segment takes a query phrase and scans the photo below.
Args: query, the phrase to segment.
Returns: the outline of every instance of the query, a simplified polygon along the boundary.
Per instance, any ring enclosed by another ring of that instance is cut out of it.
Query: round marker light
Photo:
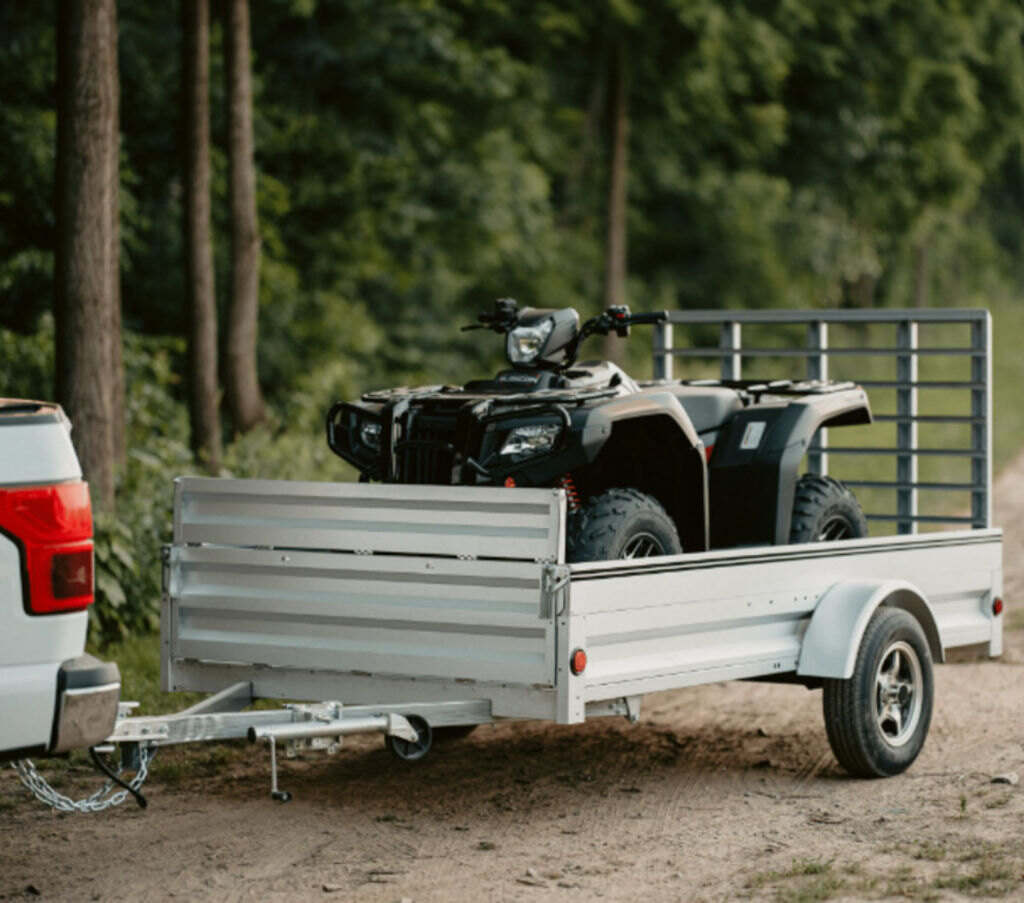
[[[579,676],[585,669],[587,665],[587,656],[585,650],[578,648],[571,653],[570,660],[570,669],[573,675]]]
[[[1003,611],[1004,605],[1003,601],[1001,597],[996,597],[993,602],[992,608],[994,616],[999,616]]]

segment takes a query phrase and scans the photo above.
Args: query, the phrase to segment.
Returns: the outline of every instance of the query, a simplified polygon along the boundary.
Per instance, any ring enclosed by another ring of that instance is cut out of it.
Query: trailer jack
[[[278,788],[277,740],[287,741],[289,755],[295,755],[300,745],[304,748],[325,748],[330,754],[337,750],[344,735],[360,733],[380,732],[390,739],[397,738],[414,746],[421,744],[425,736],[428,748],[430,740],[430,729],[428,724],[417,716],[405,716],[393,713],[357,717],[341,718],[341,703],[324,703],[318,706],[290,706],[291,713],[309,717],[293,723],[248,727],[247,736],[251,743],[265,741],[269,744],[271,771],[271,799],[280,802],[290,802],[292,793]],[[412,721],[423,722],[420,730],[413,726]],[[425,747],[417,758],[427,753]]]

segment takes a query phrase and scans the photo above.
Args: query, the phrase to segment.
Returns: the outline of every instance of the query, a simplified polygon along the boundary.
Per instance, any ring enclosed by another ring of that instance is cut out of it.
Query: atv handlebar
[[[615,305],[607,308],[603,313],[586,321],[574,338],[565,348],[566,358],[558,369],[570,368],[576,361],[581,345],[592,334],[607,335],[614,332],[621,337],[628,337],[631,325],[654,324],[666,321],[669,315],[665,310],[649,312],[632,313],[627,305]],[[478,315],[478,323],[462,326],[461,331],[488,329],[498,333],[509,333],[519,325],[520,311],[515,300],[510,298],[496,299],[494,312],[483,312]]]
[[[519,312],[516,301],[511,298],[503,298],[495,300],[495,309],[493,313],[483,312],[478,315],[478,323],[462,326],[460,331],[467,331],[477,329],[488,329],[500,333],[506,333],[517,326]]]

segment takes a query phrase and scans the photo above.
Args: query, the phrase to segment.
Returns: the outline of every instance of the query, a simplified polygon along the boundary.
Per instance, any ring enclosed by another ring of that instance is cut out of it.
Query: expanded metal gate
[[[861,460],[859,466],[836,460],[837,475],[871,499],[867,512],[869,520],[893,523],[898,533],[917,533],[919,525],[989,527],[991,520],[991,317],[984,309],[951,310],[671,311],[667,322],[658,326],[654,339],[654,376],[659,379],[712,375],[705,368],[716,363],[721,380],[777,378],[787,373],[791,378],[852,379],[869,391],[876,424],[892,424],[881,441],[863,445],[852,439],[854,431],[842,431],[843,445],[830,444],[824,429],[816,437],[808,456],[808,471],[828,474],[832,457]],[[887,474],[882,458],[895,462],[895,471]],[[948,494],[955,492],[966,496],[962,505]],[[944,429],[942,441],[928,441]]]

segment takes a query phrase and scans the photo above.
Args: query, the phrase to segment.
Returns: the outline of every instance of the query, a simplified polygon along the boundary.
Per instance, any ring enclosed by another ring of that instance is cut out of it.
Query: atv
[[[866,519],[852,493],[838,481],[818,474],[799,475],[800,465],[819,428],[872,422],[865,390],[852,383],[832,381],[668,380],[637,382],[612,362],[576,362],[582,345],[591,334],[628,336],[632,325],[664,322],[667,312],[631,313],[627,306],[615,306],[582,324],[575,309],[519,308],[513,299],[498,299],[494,310],[463,329],[486,329],[505,335],[509,367],[490,379],[473,380],[462,386],[403,387],[364,394],[359,402],[334,404],[326,418],[329,448],[360,471],[361,480],[421,484],[564,488],[570,512],[567,549],[570,562],[645,557],[741,546],[858,538],[867,535]]]

